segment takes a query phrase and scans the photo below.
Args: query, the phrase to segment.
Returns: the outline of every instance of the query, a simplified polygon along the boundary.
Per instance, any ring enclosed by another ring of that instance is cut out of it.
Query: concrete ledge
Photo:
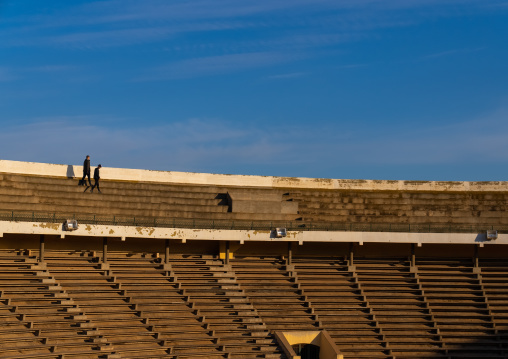
[[[105,166],[101,171],[101,176],[103,180],[129,181],[200,185],[210,185],[236,187],[288,188],[332,190],[394,191],[429,191],[452,192],[508,192],[508,182],[504,181],[480,182],[415,181],[387,180],[352,180],[285,177],[234,175],[198,173],[157,171],[113,168]],[[7,173],[55,177],[82,178],[82,166],[38,163],[0,160],[0,173]]]
[[[293,359],[301,359],[301,356],[297,355],[293,349],[292,346],[296,344],[310,344],[318,346],[320,349],[319,357],[323,359],[343,359],[343,356],[327,332],[325,330],[321,331],[290,331],[284,332],[276,331],[275,336],[279,344],[288,358]]]
[[[198,240],[229,241],[233,244],[252,242],[293,242],[297,241],[301,244],[315,242],[342,242],[363,244],[368,243],[412,243],[420,246],[424,244],[475,244],[482,245],[498,244],[508,245],[508,234],[500,234],[497,240],[487,241],[485,234],[465,233],[438,233],[350,232],[312,231],[289,231],[287,237],[281,238],[272,238],[271,231],[245,230],[192,229],[147,227],[138,227],[103,225],[82,225],[76,230],[71,232],[63,232],[61,224],[55,223],[29,222],[20,222],[0,221],[0,232],[13,234],[50,235],[59,236],[63,233],[66,233],[66,238],[78,236],[89,237],[105,237],[118,239],[125,238],[127,242],[131,238],[178,239],[186,242],[192,240]]]

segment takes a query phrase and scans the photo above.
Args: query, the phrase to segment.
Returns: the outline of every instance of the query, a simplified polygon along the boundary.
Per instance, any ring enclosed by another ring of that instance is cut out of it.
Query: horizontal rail
[[[70,219],[76,220],[81,224],[117,225],[124,226],[202,229],[243,230],[271,230],[281,227],[285,228],[289,231],[345,231],[368,232],[397,232],[420,233],[480,233],[493,229],[501,233],[508,233],[508,225],[497,226],[493,225],[441,224],[382,223],[326,222],[296,221],[266,221],[222,220],[193,219],[171,218],[122,217],[116,216],[105,216],[91,215],[29,212],[3,211],[0,215],[0,221],[62,223]]]

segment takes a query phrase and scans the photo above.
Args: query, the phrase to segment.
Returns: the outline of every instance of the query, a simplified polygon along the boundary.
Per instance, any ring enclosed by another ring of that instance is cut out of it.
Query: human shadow
[[[72,165],[67,165],[67,169],[66,174],[67,178],[72,179],[75,177],[74,168],[74,166]]]

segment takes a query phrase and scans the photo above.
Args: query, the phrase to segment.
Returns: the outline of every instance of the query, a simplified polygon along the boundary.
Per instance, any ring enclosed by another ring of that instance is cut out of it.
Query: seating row
[[[508,266],[501,260],[480,261],[477,266],[470,260],[418,259],[413,264],[405,258],[356,258],[354,264],[345,258],[322,257],[295,257],[291,264],[279,257],[237,257],[227,264],[213,256],[191,255],[174,255],[166,265],[157,257],[140,253],[114,252],[109,255],[107,264],[97,262],[93,251],[47,251],[44,263],[36,263],[33,258],[17,252],[0,253],[0,316],[3,326],[0,332],[1,358],[28,357],[71,357],[96,358],[149,357],[285,358],[274,338],[273,331],[326,329],[346,358],[457,358],[470,356],[503,357],[508,349]]]

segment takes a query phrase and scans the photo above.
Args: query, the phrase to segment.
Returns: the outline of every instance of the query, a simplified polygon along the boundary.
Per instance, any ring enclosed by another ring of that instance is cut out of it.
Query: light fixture
[[[489,240],[494,240],[498,238],[498,234],[497,230],[487,230],[486,233],[486,239]]]
[[[285,237],[287,236],[287,232],[286,228],[276,228],[275,233],[276,238],[280,238]]]
[[[66,231],[73,231],[78,229],[78,224],[77,220],[71,220],[69,219],[65,221],[63,225],[63,229]]]

